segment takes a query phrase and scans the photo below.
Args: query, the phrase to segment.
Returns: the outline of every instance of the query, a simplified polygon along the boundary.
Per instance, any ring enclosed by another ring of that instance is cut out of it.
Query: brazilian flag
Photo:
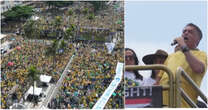
[[[116,23],[121,25],[122,23],[122,19],[119,19]]]
[[[116,93],[114,91],[112,95],[115,96],[116,96]]]

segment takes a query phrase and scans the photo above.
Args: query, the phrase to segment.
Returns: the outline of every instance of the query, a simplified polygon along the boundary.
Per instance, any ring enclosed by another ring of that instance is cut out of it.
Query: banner
[[[111,53],[115,45],[115,43],[105,43],[106,46],[108,50],[109,55]]]
[[[138,87],[133,87],[127,88],[126,86],[125,91],[125,108],[148,108],[146,107],[151,108],[162,107],[162,86],[136,86]]]
[[[123,63],[118,62],[117,65],[116,70],[116,74],[113,81],[111,82],[109,86],[105,91],[101,97],[94,106],[93,109],[103,109],[105,105],[109,99],[112,94],[115,90],[121,81],[122,80],[123,68]]]

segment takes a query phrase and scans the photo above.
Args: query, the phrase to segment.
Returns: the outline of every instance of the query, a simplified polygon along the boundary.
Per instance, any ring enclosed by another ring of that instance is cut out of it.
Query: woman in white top
[[[136,70],[132,71],[125,71],[124,75],[125,81],[125,85],[128,86],[139,86],[143,85],[143,77],[140,73],[139,75],[139,72]],[[128,48],[125,48],[125,65],[138,65],[139,62],[137,57],[135,53],[132,49]]]

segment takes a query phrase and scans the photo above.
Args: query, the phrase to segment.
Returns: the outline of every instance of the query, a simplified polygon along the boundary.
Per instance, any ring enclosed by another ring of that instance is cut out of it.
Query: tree
[[[102,9],[106,6],[106,1],[90,1],[88,2],[92,4],[94,8],[94,12],[96,12]]]
[[[34,100],[35,102],[34,96],[35,82],[36,81],[38,81],[40,76],[40,73],[35,66],[33,66],[33,65],[29,67],[28,71],[28,75],[29,79],[32,79],[30,81],[34,82],[33,83],[33,99],[32,99],[34,103],[35,103]],[[35,105],[36,104],[34,104],[34,105]]]
[[[34,29],[33,30],[34,26],[33,26],[35,23],[36,22],[32,20],[28,20],[24,25],[23,27],[24,33],[25,34],[24,37],[29,38],[33,37],[31,35],[31,33]]]
[[[73,10],[71,9],[68,10],[68,15],[73,15]]]
[[[91,13],[88,17],[89,20],[93,20],[95,17],[93,13]]]
[[[73,39],[73,37],[75,33],[75,25],[73,24],[71,24],[69,28],[66,29],[64,38],[67,39]]]
[[[49,8],[53,7],[51,8],[56,8],[68,6],[73,4],[75,2],[71,1],[47,1],[46,3],[49,7]]]
[[[57,28],[61,25],[62,19],[62,17],[60,16],[56,16],[55,19],[54,23],[56,28]]]
[[[29,20],[24,24],[23,28],[25,33],[25,37],[30,38],[40,38],[41,30],[40,30],[38,21],[30,20]]]
[[[23,28],[25,33],[25,36],[23,36],[29,39],[35,39],[35,40],[36,41],[30,44],[37,45],[37,40],[36,39],[39,38],[40,38],[41,34],[41,29],[38,27],[40,26],[39,21],[32,20],[28,20],[25,24]],[[32,53],[33,51],[34,52],[35,48],[34,50],[35,46],[32,46],[33,50],[32,48]],[[33,58],[34,58],[34,53],[33,53],[32,54]],[[35,61],[38,61],[33,59],[33,63]]]
[[[34,11],[33,12],[33,8],[29,6],[17,6],[15,7],[14,7],[7,11],[2,14],[5,18],[7,20],[17,21],[21,21],[22,19],[26,19],[32,16]]]
[[[67,45],[65,41],[63,40],[62,40],[60,45],[60,49],[64,49],[65,50]]]
[[[78,13],[78,20],[76,28],[76,36],[75,34],[76,37],[79,36],[80,32],[79,34],[80,30],[80,16],[81,12],[80,9],[76,9],[75,12],[77,15]]]
[[[88,8],[84,8],[83,12],[84,14],[88,14],[89,10]]]
[[[53,56],[53,67],[55,67],[55,63],[56,57],[55,58],[58,47],[58,40],[54,40],[51,46],[47,48],[46,53],[47,56]]]

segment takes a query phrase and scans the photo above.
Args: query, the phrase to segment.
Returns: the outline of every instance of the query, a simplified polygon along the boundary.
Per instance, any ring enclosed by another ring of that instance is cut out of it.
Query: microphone
[[[173,46],[177,44],[178,43],[175,39],[171,44],[171,46]]]
[[[178,43],[175,39],[171,44],[171,46],[173,46],[177,44]],[[187,37],[183,37],[185,38],[183,39],[187,41],[189,39]]]

